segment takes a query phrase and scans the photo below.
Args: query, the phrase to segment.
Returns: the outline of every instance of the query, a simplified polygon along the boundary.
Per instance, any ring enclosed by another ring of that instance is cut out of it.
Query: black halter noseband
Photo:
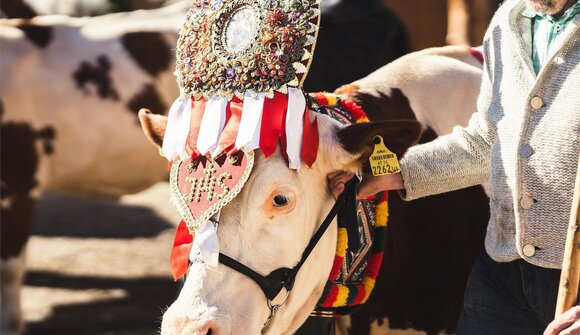
[[[221,253],[219,255],[219,262],[232,269],[250,278],[257,283],[264,293],[269,302],[276,298],[284,287],[289,292],[292,290],[296,276],[302,266],[306,261],[313,250],[328,228],[339,211],[344,207],[348,195],[355,191],[358,180],[356,177],[345,184],[345,189],[336,201],[324,220],[315,233],[306,247],[301,258],[293,268],[280,268],[275,270],[266,276],[261,275],[245,265]]]

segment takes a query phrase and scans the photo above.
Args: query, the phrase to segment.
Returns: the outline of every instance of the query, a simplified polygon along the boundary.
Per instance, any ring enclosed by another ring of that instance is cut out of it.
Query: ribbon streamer
[[[189,132],[192,112],[190,99],[183,96],[180,96],[172,105],[168,114],[168,122],[162,146],[162,153],[169,161],[173,161],[174,158],[179,155],[183,159],[189,158],[186,152],[185,148]]]
[[[180,278],[187,273],[188,267],[188,258],[192,249],[193,237],[190,233],[186,224],[182,219],[178,226],[175,236],[173,246],[170,257],[170,267],[174,280],[176,281]]]
[[[264,94],[259,93],[255,98],[248,93],[246,93],[244,97],[240,126],[235,143],[235,148],[242,149],[247,152],[255,149],[259,147],[260,131],[260,126],[261,124],[265,98]]]
[[[288,95],[278,92],[274,92],[274,97],[271,99],[267,98],[264,102],[264,111],[262,114],[262,120],[259,146],[266,157],[270,157],[276,150],[280,136],[283,122],[284,122],[284,114],[288,107]]]
[[[310,118],[310,111],[306,110],[304,115],[303,142],[302,151],[301,156],[303,161],[310,167],[311,167],[316,159],[319,143],[319,136],[316,115],[313,115],[314,119],[311,123]]]
[[[301,163],[300,155],[301,151],[303,134],[303,119],[306,108],[306,102],[304,94],[301,89],[289,88],[288,93],[289,97],[285,123],[286,141],[286,151],[289,163],[289,167],[292,169],[299,170]]]
[[[233,100],[229,103],[228,108],[230,112],[230,116],[222,133],[219,141],[218,146],[224,150],[228,154],[232,154],[236,151],[235,144],[236,137],[240,128],[240,124],[242,112],[243,107],[242,102],[236,99],[236,101]]]
[[[207,103],[197,141],[197,148],[200,154],[203,155],[216,149],[220,135],[225,125],[226,115],[226,110],[228,102],[227,98],[224,97],[220,98],[213,96]]]

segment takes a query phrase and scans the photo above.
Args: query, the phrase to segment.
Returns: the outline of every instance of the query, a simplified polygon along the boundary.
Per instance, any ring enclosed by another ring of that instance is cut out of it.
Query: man
[[[484,39],[484,72],[477,111],[466,128],[458,127],[450,134],[429,143],[411,148],[401,160],[401,174],[364,178],[359,191],[359,198],[384,190],[402,190],[402,197],[409,200],[466,187],[489,181],[491,217],[485,243],[486,253],[477,259],[467,284],[462,312],[458,325],[458,334],[580,334],[580,307],[575,307],[553,322],[556,298],[580,147],[580,4],[578,0],[509,0],[496,12]],[[331,187],[336,195],[341,192],[350,175],[331,176]]]

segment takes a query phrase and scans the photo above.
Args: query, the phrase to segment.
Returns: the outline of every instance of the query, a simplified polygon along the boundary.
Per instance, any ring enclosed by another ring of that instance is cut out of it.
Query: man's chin
[[[566,5],[567,1],[549,0],[526,0],[528,7],[536,12],[546,15],[552,15],[560,13]]]

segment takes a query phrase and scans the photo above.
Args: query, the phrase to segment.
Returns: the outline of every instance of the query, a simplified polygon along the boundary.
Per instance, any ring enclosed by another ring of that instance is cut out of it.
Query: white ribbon
[[[191,102],[189,98],[181,96],[172,104],[168,114],[168,120],[166,130],[163,141],[162,148],[163,155],[171,162],[178,155],[184,160],[188,158],[185,148],[189,133],[192,111]]]
[[[301,153],[303,134],[303,118],[306,106],[306,102],[304,94],[301,89],[293,88],[288,88],[288,106],[285,123],[286,129],[286,144],[287,146],[286,151],[289,162],[289,168],[292,169],[299,170],[301,163]]]
[[[262,114],[265,97],[263,93],[258,93],[256,97],[252,97],[249,93],[245,93],[240,125],[235,143],[235,148],[242,149],[247,152],[255,149],[259,147]]]
[[[192,262],[196,262],[197,258],[198,254],[205,264],[210,268],[217,269],[219,261],[219,243],[217,235],[217,231],[218,223],[209,219],[205,224],[198,228],[195,234],[192,247],[189,258]]]
[[[228,99],[224,97],[219,98],[219,97],[214,96],[207,101],[197,140],[197,148],[201,155],[204,155],[209,152],[213,152],[217,149],[219,138],[224,128],[226,119],[226,110],[228,102]]]

